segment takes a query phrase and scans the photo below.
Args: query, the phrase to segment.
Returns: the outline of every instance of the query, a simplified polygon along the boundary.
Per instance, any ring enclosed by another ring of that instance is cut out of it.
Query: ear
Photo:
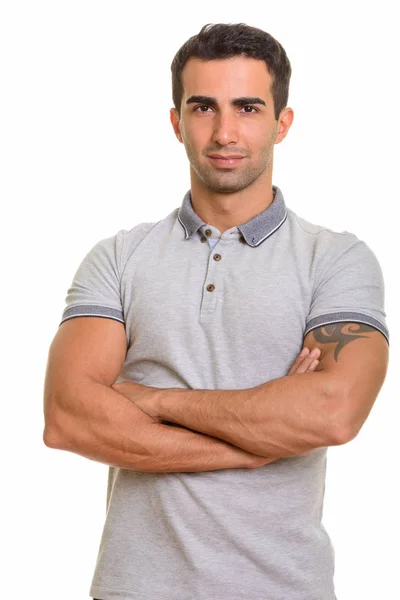
[[[179,142],[183,143],[181,134],[180,129],[180,119],[177,111],[175,108],[171,108],[170,111],[170,120],[176,136],[179,141]]]
[[[281,112],[278,119],[277,134],[275,140],[275,144],[280,143],[286,136],[292,124],[294,117],[294,111],[289,107],[285,107]]]

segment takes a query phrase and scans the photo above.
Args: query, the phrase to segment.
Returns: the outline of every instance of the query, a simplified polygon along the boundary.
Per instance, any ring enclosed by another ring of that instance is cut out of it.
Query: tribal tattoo
[[[343,347],[350,342],[359,338],[368,337],[368,335],[358,335],[361,333],[369,333],[376,330],[372,327],[366,324],[350,323],[338,323],[324,326],[313,330],[313,334],[316,341],[320,343],[337,343],[334,355],[336,362],[338,361],[338,356]]]

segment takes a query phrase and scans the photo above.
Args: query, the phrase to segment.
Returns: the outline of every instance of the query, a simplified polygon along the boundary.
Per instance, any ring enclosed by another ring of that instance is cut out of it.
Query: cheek
[[[194,138],[193,134],[193,130],[190,126],[183,124],[181,124],[181,131],[182,139],[187,143],[193,144],[193,138]]]
[[[275,136],[276,138],[274,131],[272,134],[269,132],[264,134],[264,136],[260,136],[257,142],[257,146],[259,149],[260,154],[264,156],[270,154],[273,149],[275,142]]]
[[[254,122],[250,123],[245,123],[239,135],[240,137],[239,143],[253,151],[256,154],[263,154],[270,149],[275,140],[275,131],[272,131],[268,128],[262,125],[260,127],[260,122]]]
[[[192,131],[186,131],[184,139],[185,145],[194,155],[199,154],[203,152],[205,148],[210,146],[210,139],[206,136],[204,131],[198,132],[200,131],[196,131],[190,130]]]

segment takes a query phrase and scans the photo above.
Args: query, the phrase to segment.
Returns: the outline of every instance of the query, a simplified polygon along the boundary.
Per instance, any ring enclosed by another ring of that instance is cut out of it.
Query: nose
[[[238,141],[238,124],[235,115],[227,112],[223,113],[222,114],[222,110],[217,116],[214,122],[213,142],[218,144],[221,146],[225,146],[231,144],[236,144]]]

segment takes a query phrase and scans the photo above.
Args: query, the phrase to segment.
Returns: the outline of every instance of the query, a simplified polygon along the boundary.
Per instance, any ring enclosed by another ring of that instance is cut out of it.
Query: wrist
[[[156,413],[157,419],[160,421],[166,421],[175,422],[168,410],[170,404],[171,394],[175,391],[174,388],[164,388],[162,389],[158,389],[155,394],[154,401],[154,406]]]
[[[184,426],[179,419],[180,412],[182,412],[182,404],[186,399],[187,394],[189,390],[185,388],[168,388],[160,390],[160,393],[157,399],[157,408],[160,420],[166,421]],[[193,393],[194,389],[189,391]]]

